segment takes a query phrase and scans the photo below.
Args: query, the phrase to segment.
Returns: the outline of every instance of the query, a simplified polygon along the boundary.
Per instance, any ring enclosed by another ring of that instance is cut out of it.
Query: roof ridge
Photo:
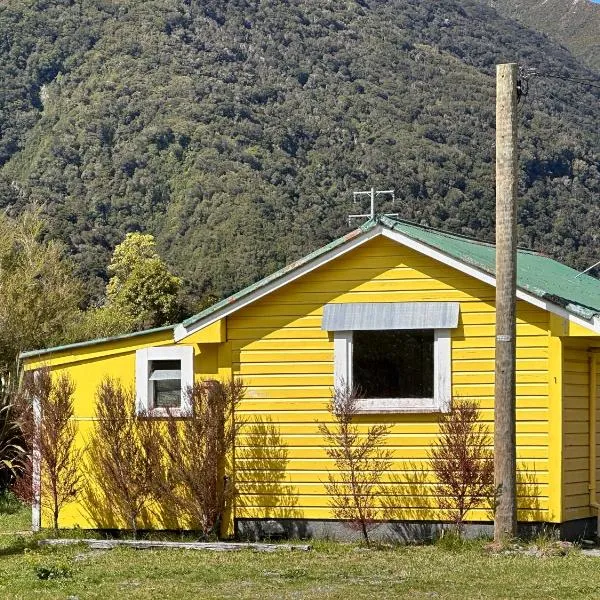
[[[385,215],[381,215],[393,223],[403,224],[430,231],[444,236],[462,239],[466,241],[473,242],[495,248],[496,244],[494,242],[485,240],[464,234],[457,233],[437,228],[430,225],[419,223],[406,219],[389,217]],[[545,255],[531,248],[518,246],[516,250],[535,254],[533,255],[545,256]],[[380,221],[385,225],[385,221]]]
[[[443,248],[440,240],[434,241],[435,236],[464,241],[489,249],[495,249],[494,243],[463,235],[445,231],[426,225],[414,223],[406,219],[393,219],[384,215],[376,215],[344,235],[333,240],[327,244],[288,264],[229,296],[221,299],[209,307],[187,318],[180,323],[159,328],[124,334],[108,338],[102,338],[41,350],[35,350],[21,353],[19,358],[26,358],[54,351],[58,351],[121,339],[171,329],[174,333],[175,341],[178,341],[177,332],[179,328],[186,328],[240,300],[254,291],[273,282],[318,258],[349,243],[376,228],[381,227],[413,239],[426,246],[444,252],[467,265],[471,264],[495,277],[493,259],[487,265],[478,263],[476,256],[472,261],[463,255],[469,250],[464,248],[452,250]],[[586,298],[573,299],[569,296],[561,296],[560,292],[544,289],[545,282],[538,283],[522,282],[520,287],[538,298],[544,299],[564,308],[573,315],[577,315],[589,320],[593,315],[600,315],[600,307],[590,303],[588,291]],[[518,249],[522,252],[545,261],[549,261],[576,273],[574,269],[557,260],[530,249]],[[430,234],[430,240],[420,239],[416,232],[405,232],[402,227],[411,227]],[[600,280],[586,274],[580,280],[582,284],[599,286]]]

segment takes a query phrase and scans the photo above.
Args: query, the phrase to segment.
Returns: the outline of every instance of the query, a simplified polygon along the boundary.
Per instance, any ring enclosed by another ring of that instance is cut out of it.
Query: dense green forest
[[[600,73],[600,4],[587,0],[488,0],[489,4],[495,7],[503,14],[517,19],[532,28],[545,33],[566,46],[576,56],[589,67]]]
[[[78,273],[86,280],[87,302],[96,303],[104,292],[110,253],[129,231],[154,233],[160,253],[184,283],[192,310],[197,303],[232,292],[348,230],[352,191],[374,186],[395,189],[399,201],[395,209],[407,219],[486,239],[494,235],[494,74],[496,62],[516,61],[543,74],[589,79],[591,73],[564,48],[496,12],[487,2],[472,0],[336,0],[328,2],[310,0],[5,0],[0,10],[0,205],[14,215],[33,203],[42,207],[49,238],[64,242],[74,258]],[[529,93],[520,103],[521,193],[519,216],[521,242],[583,269],[600,258],[598,224],[600,216],[600,89],[538,76],[529,81]]]

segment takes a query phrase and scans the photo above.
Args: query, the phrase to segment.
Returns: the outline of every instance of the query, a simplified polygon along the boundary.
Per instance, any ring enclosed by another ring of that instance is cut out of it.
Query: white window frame
[[[176,416],[187,416],[192,412],[186,392],[187,388],[192,386],[194,382],[194,348],[190,345],[178,345],[176,346],[163,346],[140,349],[136,351],[136,409],[138,414],[143,414],[154,417],[165,417],[170,414]],[[179,407],[169,409],[162,407],[154,407],[154,388],[150,379],[150,362],[160,360],[179,360],[181,364],[181,402]]]
[[[418,413],[449,412],[451,405],[451,329],[433,329],[434,335],[434,398],[361,398],[358,402],[357,410],[359,414],[404,413]],[[334,331],[334,379],[336,387],[352,387],[353,383],[352,361],[353,353],[353,331]]]

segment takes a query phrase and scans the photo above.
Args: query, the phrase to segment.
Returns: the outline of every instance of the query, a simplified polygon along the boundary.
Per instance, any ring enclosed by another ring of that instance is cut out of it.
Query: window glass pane
[[[434,368],[433,348],[434,342],[433,330],[397,330],[381,331],[353,331],[353,383],[361,397],[370,398],[433,398]]]
[[[181,379],[167,379],[165,380],[161,380],[153,381],[154,391],[154,407],[179,407],[181,404]]]
[[[181,360],[152,360],[151,363],[151,367],[150,371],[152,372],[156,370],[181,370]]]

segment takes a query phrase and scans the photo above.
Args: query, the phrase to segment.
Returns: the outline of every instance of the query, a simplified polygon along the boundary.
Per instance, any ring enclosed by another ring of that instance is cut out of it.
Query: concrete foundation
[[[561,540],[576,541],[583,539],[594,540],[598,534],[597,529],[597,519],[592,517],[565,522],[557,526]]]
[[[340,521],[330,520],[284,519],[236,519],[235,530],[237,539],[253,541],[291,539],[322,539],[340,541],[361,541],[361,532]],[[452,524],[440,522],[393,521],[379,524],[370,530],[370,536],[374,541],[393,543],[428,542],[439,538],[443,531],[451,529]],[[519,523],[519,536],[526,538],[544,533],[554,535],[558,538],[573,541],[584,538],[590,539],[595,537],[596,519],[582,519],[561,524],[537,523]],[[470,522],[465,525],[465,538],[493,538],[493,522]]]

